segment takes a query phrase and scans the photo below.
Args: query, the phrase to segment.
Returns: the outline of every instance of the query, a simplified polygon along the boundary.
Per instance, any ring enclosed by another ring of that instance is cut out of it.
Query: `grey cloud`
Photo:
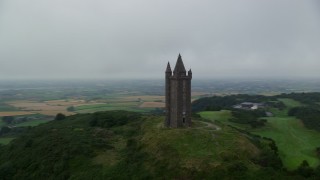
[[[299,0],[267,0],[263,1],[249,0],[202,0],[198,1],[188,0],[135,0],[54,0],[1,0],[0,5],[0,78],[32,78],[36,77],[47,78],[123,78],[128,76],[134,78],[162,78],[164,69],[168,60],[174,65],[178,53],[181,53],[187,68],[192,68],[196,78],[225,77],[248,77],[253,75],[257,77],[320,77],[320,3],[316,0],[303,1]]]

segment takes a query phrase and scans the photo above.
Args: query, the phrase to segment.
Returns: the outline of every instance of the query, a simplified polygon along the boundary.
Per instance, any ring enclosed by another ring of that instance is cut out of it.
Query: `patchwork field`
[[[71,115],[75,113],[67,111],[67,108],[71,106],[93,105],[99,104],[101,103],[93,102],[86,102],[83,100],[54,100],[52,101],[37,102],[33,101],[12,101],[7,103],[12,106],[21,110],[27,114],[41,114],[45,115],[54,116],[58,113],[62,113],[66,115]],[[23,115],[25,114],[20,114]]]
[[[59,113],[62,113],[66,115],[72,115],[78,113],[90,113],[99,111],[118,110],[125,110],[139,112],[147,112],[154,109],[159,108],[163,108],[165,105],[164,100],[164,96],[154,95],[133,95],[136,94],[141,94],[141,92],[127,91],[116,91],[109,94],[102,95],[97,93],[97,98],[84,96],[75,98],[60,99],[46,100],[48,101],[36,100],[15,100],[0,102],[0,116],[17,116],[35,114],[40,114],[45,115],[54,116]],[[199,98],[208,94],[204,92],[192,92],[192,100]],[[30,94],[30,98],[37,95],[36,94]],[[47,94],[44,94],[44,99],[46,99]],[[71,110],[67,108],[73,107]]]
[[[143,96],[124,96],[119,98],[119,100],[124,101],[164,101],[164,96],[150,96],[147,95]]]

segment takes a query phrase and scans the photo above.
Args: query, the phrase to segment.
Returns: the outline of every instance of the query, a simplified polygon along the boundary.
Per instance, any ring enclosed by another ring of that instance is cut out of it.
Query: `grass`
[[[253,133],[266,137],[274,139],[279,149],[279,154],[284,164],[284,166],[291,170],[295,169],[301,164],[303,160],[307,160],[312,167],[316,167],[320,164],[319,159],[316,155],[315,150],[318,147],[320,147],[320,133],[312,130],[309,130],[303,126],[302,122],[294,117],[289,117],[287,113],[289,109],[294,107],[303,106],[300,102],[290,99],[284,98],[277,99],[282,102],[288,107],[284,110],[280,110],[273,108],[269,110],[274,114],[274,117],[262,118],[267,119],[267,123],[266,127],[255,129],[249,128],[249,126],[242,125],[234,123],[228,121],[232,116],[230,111],[225,110],[219,111],[208,111],[200,112],[201,117],[211,120],[217,120],[223,123],[235,126],[244,129],[248,130]]]
[[[297,168],[303,160],[307,160],[312,167],[319,165],[319,160],[316,155],[315,151],[316,147],[320,147],[320,133],[310,130],[306,129],[301,122],[301,121],[293,117],[271,117],[267,118],[268,122],[266,127],[252,131],[254,133],[262,136],[271,138],[275,140],[278,147],[280,156],[285,166],[290,170]]]
[[[140,102],[117,102],[113,103],[99,104],[91,105],[87,105],[79,106],[75,107],[75,112],[78,113],[91,113],[101,111],[120,110],[124,110],[138,112],[147,112],[154,109],[155,108],[139,108]]]
[[[199,115],[203,118],[212,121],[212,122],[217,121],[222,122],[224,124],[228,125],[232,125],[232,126],[244,129],[247,129],[249,126],[242,124],[231,122],[228,120],[232,118],[231,110],[222,110],[220,111],[205,111],[199,112]]]
[[[3,103],[0,102],[0,111],[17,111],[18,109],[14,107],[7,104]]]
[[[202,166],[202,163],[208,161],[218,165],[223,162],[225,157],[240,159],[244,161],[247,165],[252,164],[247,160],[251,157],[258,155],[259,150],[253,145],[243,136],[242,136],[236,131],[228,127],[224,127],[222,131],[214,131],[204,128],[185,128],[179,129],[163,128],[163,117],[157,119],[147,120],[144,124],[143,130],[145,133],[141,142],[147,146],[146,149],[151,153],[158,157],[163,150],[172,158],[176,158],[172,152],[176,152],[185,164],[185,166],[191,165],[196,166]]]
[[[6,123],[2,121],[1,117],[0,116],[1,121],[0,119],[0,127],[7,125],[6,124]]]
[[[276,117],[263,118],[268,120],[268,122],[266,127],[252,131],[254,133],[258,134],[262,136],[271,138],[275,140],[278,147],[280,156],[285,166],[290,170],[297,168],[303,160],[307,160],[309,162],[310,166],[315,167],[320,164],[319,160],[316,155],[315,149],[320,146],[320,133],[312,130],[308,130],[308,129],[304,127],[302,122],[294,117],[289,117],[287,114],[289,109],[296,107],[303,106],[303,104],[299,102],[292,99],[286,98],[279,98],[278,100],[283,102],[287,107],[286,109],[282,110],[275,109],[271,109],[271,111]]]
[[[151,110],[153,108],[144,108],[128,107],[102,107],[98,108],[93,108],[87,109],[76,111],[74,112],[79,113],[92,113],[102,111],[106,111],[121,110],[137,112],[147,112]]]
[[[279,98],[278,100],[283,102],[288,108],[299,107],[297,106],[301,106],[304,105],[299,102],[295,100],[287,98]]]
[[[139,102],[120,102],[118,103],[112,103],[100,104],[88,105],[76,106],[75,109],[76,111],[88,109],[96,109],[108,107],[134,107],[139,105]]]
[[[287,117],[287,116],[289,109],[296,107],[302,106],[304,105],[299,102],[292,99],[286,98],[280,98],[277,100],[283,102],[286,106],[287,107],[283,110],[280,110],[276,108],[271,108],[267,110],[270,111],[271,111],[275,117]]]
[[[1,137],[0,140],[0,144],[4,145],[8,144],[14,139],[16,138],[5,137]]]
[[[33,120],[24,122],[21,123],[13,125],[17,127],[23,127],[30,126],[34,127],[32,126],[37,126],[41,124],[49,122],[48,120]]]
[[[204,111],[199,113],[201,117],[207,119],[212,120],[216,120],[222,122],[228,122],[229,119],[232,118],[231,111],[227,110],[222,110],[220,111]]]

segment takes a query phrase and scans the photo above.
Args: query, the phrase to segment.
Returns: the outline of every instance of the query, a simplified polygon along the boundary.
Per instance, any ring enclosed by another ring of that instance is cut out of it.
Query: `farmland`
[[[14,116],[15,119],[20,119],[25,117],[40,116],[36,118],[20,122],[10,125],[2,121],[0,123],[0,127],[5,126],[13,126],[18,127],[33,126],[53,120],[56,113],[62,113],[66,115],[89,113],[100,111],[119,110],[123,110],[147,113],[156,110],[161,111],[164,106],[164,89],[162,81],[151,81],[147,82],[133,81],[125,82],[58,82],[60,83],[48,82],[19,84],[6,84],[7,89],[0,90],[0,118],[4,116]],[[257,129],[252,129],[251,127],[228,121],[232,116],[229,110],[200,112],[201,116],[212,121],[216,120],[226,124],[242,128],[256,134],[274,139],[278,145],[280,155],[286,167],[292,169],[298,166],[302,160],[307,160],[311,166],[315,167],[319,162],[312,150],[319,145],[319,133],[314,131],[308,130],[304,127],[300,120],[293,117],[287,117],[288,108],[305,105],[290,98],[280,98],[277,100],[286,104],[287,108],[282,110],[274,108],[269,109],[274,115],[274,117],[265,118],[267,122],[265,127]],[[290,85],[294,91],[299,91],[304,88],[300,88],[298,84],[291,85],[285,82],[275,83],[266,89],[265,82],[238,83],[238,82],[213,81],[199,82],[193,84],[192,100],[213,95],[220,96],[241,93],[257,93],[269,95],[279,94],[286,91]],[[0,143],[7,143],[15,137],[1,137]],[[315,86],[312,90],[317,91],[319,86]]]
[[[6,116],[10,116],[14,117],[14,123],[8,124],[0,120],[0,127],[6,126],[13,127],[35,126],[53,119],[59,113],[67,115],[90,113],[101,111],[120,110],[124,110],[144,113],[148,113],[152,111],[163,112],[161,109],[164,105],[163,88],[161,84],[159,89],[159,83],[138,81],[104,82],[95,81],[89,82],[34,82],[25,83],[9,83],[3,85],[8,88],[0,90],[0,119]],[[209,94],[200,90],[192,93],[193,100]],[[20,121],[26,118],[30,119],[26,121]],[[31,116],[41,116],[34,118]]]
[[[11,111],[9,112],[0,112],[0,117],[7,116],[15,116],[28,115],[35,114],[33,112],[23,111]]]
[[[299,102],[292,99],[284,98],[280,98],[277,100],[282,102],[286,105],[286,109],[280,110],[273,108],[268,109],[274,114],[274,117],[262,117],[267,120],[266,126],[261,128],[253,128],[247,125],[239,124],[229,121],[232,117],[232,113],[228,110],[214,111],[204,111],[199,113],[203,118],[208,119],[212,121],[219,121],[225,124],[240,128],[255,134],[265,137],[272,138],[276,143],[279,149],[279,154],[284,164],[284,166],[290,170],[297,168],[303,160],[307,160],[311,167],[317,167],[320,163],[318,158],[315,153],[315,149],[320,146],[320,133],[310,129],[305,128],[302,122],[294,117],[289,117],[287,114],[289,109],[294,107],[303,106],[303,104]]]

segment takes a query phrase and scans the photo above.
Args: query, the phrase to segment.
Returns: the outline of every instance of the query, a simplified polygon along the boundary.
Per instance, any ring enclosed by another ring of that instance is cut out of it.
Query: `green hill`
[[[284,168],[295,172],[300,171],[303,165],[308,165],[311,174],[320,170],[320,107],[319,105],[320,93],[293,93],[289,94],[283,94],[275,96],[247,95],[235,95],[220,97],[216,96],[200,99],[193,102],[193,107],[201,117],[213,122],[218,122],[235,128],[242,132],[268,139],[272,139],[277,147],[279,156],[283,163]],[[245,108],[239,108],[239,104],[245,102],[252,102],[264,105],[257,110],[249,110]]]
[[[184,129],[172,129],[163,127],[163,116],[142,115],[138,113],[122,111],[109,111],[71,116],[63,120],[57,120],[34,127],[7,145],[0,147],[0,179],[121,179],[262,179],[260,178],[271,179],[302,178],[294,173],[288,173],[283,170],[279,159],[271,141],[250,136],[235,129],[221,124],[219,128],[207,121],[195,118],[193,127]]]

